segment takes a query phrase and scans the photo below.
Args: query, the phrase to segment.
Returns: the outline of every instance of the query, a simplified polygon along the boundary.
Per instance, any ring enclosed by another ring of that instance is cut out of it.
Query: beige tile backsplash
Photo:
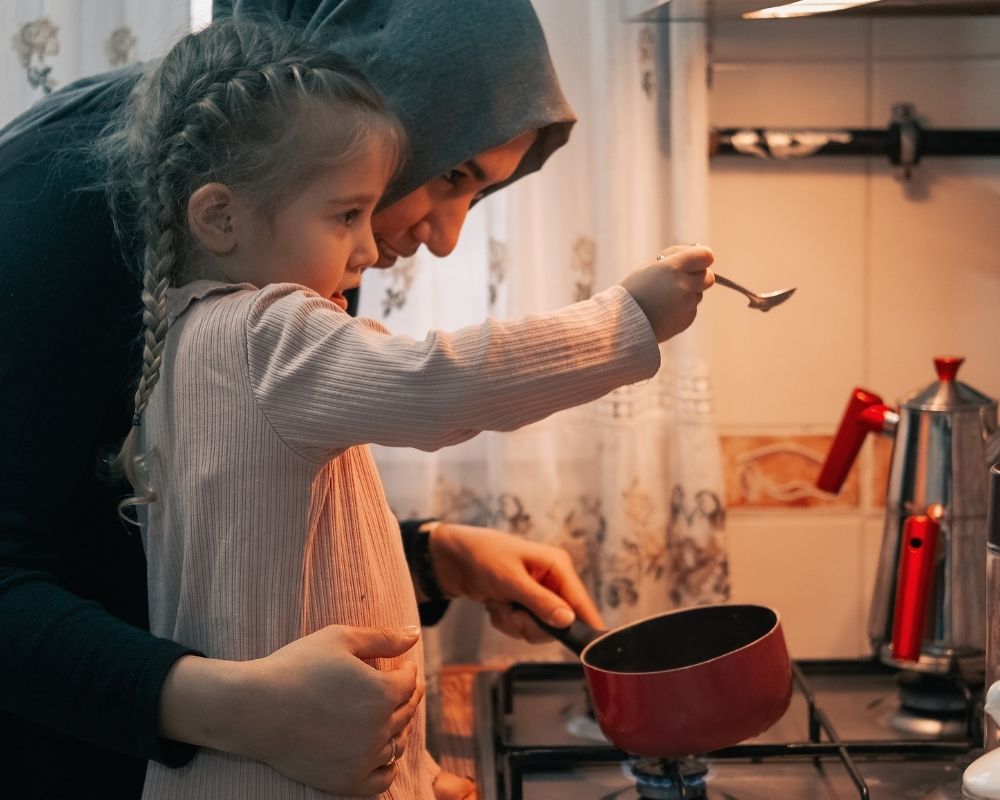
[[[794,299],[765,316],[748,310],[736,295],[711,294],[701,321],[711,335],[716,411],[724,462],[734,599],[773,604],[782,614],[794,657],[867,655],[866,619],[882,535],[884,501],[891,441],[870,436],[840,496],[829,497],[811,487],[852,388],[862,385],[891,403],[934,380],[932,356],[948,353],[967,357],[958,377],[994,398],[1000,396],[1000,159],[927,157],[908,182],[884,159],[851,156],[773,163],[727,157],[712,160],[710,180],[711,241],[720,271],[758,290],[799,286]],[[710,122],[715,126],[885,127],[894,103],[911,102],[928,128],[972,127],[1000,129],[1000,18],[925,20],[738,22],[722,24],[714,32]]]

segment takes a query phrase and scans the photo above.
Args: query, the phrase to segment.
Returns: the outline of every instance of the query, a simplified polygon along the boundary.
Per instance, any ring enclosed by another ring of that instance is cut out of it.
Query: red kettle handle
[[[816,483],[817,487],[824,491],[836,493],[840,490],[868,432],[878,432],[883,429],[887,414],[892,411],[879,396],[860,388],[856,388],[850,398],[838,430]]]
[[[926,624],[927,602],[931,587],[940,529],[940,506],[927,515],[911,516],[905,520],[902,537],[893,624],[892,653],[894,659],[915,662],[919,660]]]

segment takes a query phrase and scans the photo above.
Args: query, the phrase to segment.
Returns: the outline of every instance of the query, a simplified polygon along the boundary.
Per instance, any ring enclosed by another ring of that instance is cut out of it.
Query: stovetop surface
[[[789,710],[772,728],[750,742],[702,757],[709,769],[705,779],[707,800],[774,800],[778,798],[836,800],[869,796],[875,800],[960,800],[962,770],[980,753],[975,750],[981,740],[972,702],[967,712],[940,719],[916,717],[901,708],[894,673],[876,662],[862,661],[796,662],[796,687]],[[635,761],[609,745],[590,715],[579,664],[525,665],[504,673],[486,672],[477,677],[475,704],[478,774],[481,800],[597,800],[635,800],[640,796],[629,770]],[[831,741],[845,742],[851,758],[846,764]]]

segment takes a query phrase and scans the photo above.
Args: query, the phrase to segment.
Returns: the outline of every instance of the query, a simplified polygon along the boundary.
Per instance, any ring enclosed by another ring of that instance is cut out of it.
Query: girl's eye
[[[338,221],[346,225],[350,225],[358,218],[361,213],[359,209],[353,209],[337,216]]]

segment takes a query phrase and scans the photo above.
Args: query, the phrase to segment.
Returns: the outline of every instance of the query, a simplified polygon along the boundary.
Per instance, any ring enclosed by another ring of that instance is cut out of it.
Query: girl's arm
[[[598,398],[619,386],[650,378],[659,367],[658,343],[643,311],[624,288],[618,285],[589,300],[552,313],[506,322],[492,320],[453,333],[433,332],[423,341],[383,333],[377,323],[349,318],[328,302],[287,285],[274,285],[258,293],[246,321],[249,375],[262,411],[286,443],[305,457],[322,458],[331,450],[365,443],[433,449],[465,440],[483,430],[513,430],[559,410]]]

